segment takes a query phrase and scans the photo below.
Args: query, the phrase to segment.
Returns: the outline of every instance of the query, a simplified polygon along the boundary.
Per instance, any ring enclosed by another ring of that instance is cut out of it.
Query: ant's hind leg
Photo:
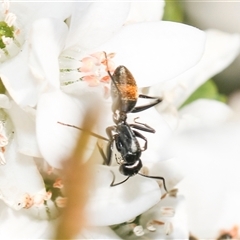
[[[131,127],[142,131],[153,133],[155,133],[155,129],[154,129],[148,125],[144,123],[138,122],[135,120],[139,118],[140,117],[138,117],[134,118],[134,120],[135,124],[129,124]]]
[[[156,105],[162,101],[162,98],[157,97],[153,97],[141,94],[137,97],[141,98],[150,99],[154,99],[155,101],[151,103],[141,106],[136,107],[130,112],[134,113],[146,110],[149,108],[150,108]]]

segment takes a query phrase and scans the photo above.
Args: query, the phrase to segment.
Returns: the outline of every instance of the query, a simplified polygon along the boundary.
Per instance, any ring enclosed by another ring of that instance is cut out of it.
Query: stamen
[[[66,207],[67,203],[67,198],[66,197],[62,197],[60,196],[56,198],[55,202],[57,206],[57,207],[62,208]]]
[[[2,4],[2,8],[3,14],[7,14],[9,11],[9,9],[10,5],[9,0],[3,0]]]
[[[5,148],[8,144],[8,140],[9,141],[7,136],[6,135],[4,126],[4,122],[2,121],[0,121],[0,164],[2,165],[6,164],[6,160],[4,156]]]
[[[13,40],[13,38],[9,38],[9,37],[2,36],[2,41],[5,45],[9,45],[12,44]]]
[[[104,97],[109,96],[108,90],[109,88],[108,86],[110,82],[110,78],[107,71],[106,66],[106,58],[104,52],[97,52],[83,57],[81,53],[77,53],[72,50],[63,53],[59,58],[60,74],[60,80],[62,87],[67,85],[72,84],[79,82],[86,82],[90,88],[91,87],[102,86]],[[108,59],[108,64],[110,61],[110,71],[113,72],[114,70],[114,64],[112,58],[114,57],[115,53],[111,53],[107,55]]]
[[[15,14],[11,13],[7,13],[4,20],[10,28],[11,27],[13,26],[15,22],[17,17],[16,16]]]
[[[142,226],[141,225],[137,225],[139,226],[134,227],[133,231],[135,235],[139,237],[144,235],[144,230]]]
[[[46,192],[46,190],[44,189],[40,191],[32,196],[34,202],[33,205],[36,206],[40,206],[44,204],[44,202],[50,199],[51,199],[52,195],[52,192],[50,191]]]
[[[174,208],[170,207],[162,207],[161,206],[160,211],[162,215],[162,216],[167,217],[173,217],[175,215],[175,211]]]
[[[158,226],[164,225],[164,222],[157,220],[152,220],[152,223],[156,225],[160,225]]]
[[[58,180],[57,178],[53,185],[54,188],[59,188],[59,189],[63,188],[64,185],[63,184],[62,179],[58,178]]]
[[[152,222],[151,220],[150,222],[148,222],[146,226],[147,230],[149,230],[151,232],[155,232],[157,229]]]
[[[175,188],[173,189],[168,193],[170,197],[177,197],[178,190],[179,189]]]
[[[1,165],[5,165],[6,163],[6,162],[3,152],[0,151],[0,163]]]
[[[168,235],[172,233],[173,231],[173,226],[171,222],[170,221],[166,221],[164,225],[164,231],[166,235]]]

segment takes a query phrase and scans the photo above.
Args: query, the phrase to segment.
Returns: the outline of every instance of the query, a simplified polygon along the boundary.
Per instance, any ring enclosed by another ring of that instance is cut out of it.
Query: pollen
[[[139,237],[144,235],[144,230],[142,226],[141,225],[137,225],[139,226],[134,227],[133,231],[135,235]]]

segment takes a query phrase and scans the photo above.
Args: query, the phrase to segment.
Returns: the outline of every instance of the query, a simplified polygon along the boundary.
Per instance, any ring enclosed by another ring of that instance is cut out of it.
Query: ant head
[[[141,151],[134,153],[125,152],[121,151],[122,156],[123,154],[123,158],[125,161],[126,165],[128,165],[132,166],[138,161],[142,162],[138,159],[141,157]]]
[[[128,176],[132,176],[138,173],[142,167],[142,163],[140,159],[138,160],[132,164],[122,164],[119,168],[119,170],[123,175]]]

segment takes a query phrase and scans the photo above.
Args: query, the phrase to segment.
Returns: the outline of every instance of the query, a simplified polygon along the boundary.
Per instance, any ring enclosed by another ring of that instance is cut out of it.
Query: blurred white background
[[[184,13],[185,22],[189,24],[199,28],[203,30],[213,28],[230,33],[240,33],[240,0],[234,1],[227,0],[223,1],[216,1],[212,0],[204,1],[196,1],[186,0],[184,1],[180,1],[182,5]],[[225,93],[228,94],[239,89],[240,89],[240,55],[226,70],[214,77],[214,79],[218,86],[221,93]]]

